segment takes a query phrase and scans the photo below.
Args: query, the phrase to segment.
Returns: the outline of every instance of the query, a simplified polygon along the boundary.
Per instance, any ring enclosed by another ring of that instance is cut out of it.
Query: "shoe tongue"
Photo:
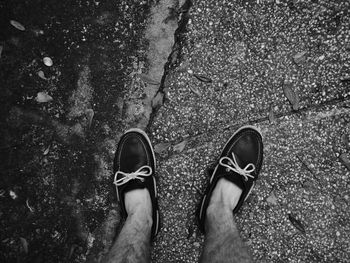
[[[223,177],[236,185],[244,191],[245,189],[244,181],[243,176],[235,172],[231,171],[229,172],[227,172],[223,173]]]
[[[125,193],[132,190],[139,189],[144,189],[146,187],[144,182],[141,181],[137,179],[133,179],[131,180],[126,184],[125,184],[123,192]]]
[[[224,178],[230,181],[236,185],[241,189],[244,191],[245,189],[244,179],[243,176],[233,171],[226,171],[226,168],[223,167],[224,170],[223,175]],[[236,154],[235,157],[237,163],[241,168],[242,162]]]

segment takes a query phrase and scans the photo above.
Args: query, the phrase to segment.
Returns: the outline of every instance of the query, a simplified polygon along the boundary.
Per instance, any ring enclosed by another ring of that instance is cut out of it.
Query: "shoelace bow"
[[[254,180],[254,176],[249,173],[251,173],[255,171],[255,165],[251,163],[250,163],[247,165],[242,169],[238,164],[235,157],[234,153],[232,151],[232,159],[228,157],[222,157],[219,162],[219,164],[225,167],[227,171],[233,171],[243,176],[246,182],[247,180],[248,182],[248,177],[253,178]],[[224,161],[227,161],[227,163],[224,163]]]
[[[120,186],[124,184],[125,184],[131,180],[136,179],[141,180],[142,182],[146,179],[142,177],[152,176],[152,168],[149,166],[141,166],[137,171],[130,173],[126,173],[121,171],[117,171],[115,174],[114,179],[114,183],[116,186]],[[117,179],[118,175],[122,175],[124,176],[119,179]]]

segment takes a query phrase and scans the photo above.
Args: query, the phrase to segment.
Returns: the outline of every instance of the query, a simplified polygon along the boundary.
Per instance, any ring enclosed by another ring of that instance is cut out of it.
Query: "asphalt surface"
[[[122,133],[133,126],[145,129],[155,147],[158,165],[157,177],[162,228],[153,245],[152,262],[198,262],[204,239],[197,226],[195,212],[208,179],[207,169],[216,161],[221,148],[234,131],[243,125],[255,125],[262,131],[264,142],[264,163],[255,188],[243,208],[235,217],[243,241],[248,245],[256,262],[350,262],[350,216],[349,207],[350,185],[350,67],[350,18],[348,1],[166,1],[157,1],[109,2],[87,1],[70,4],[53,1],[24,2],[16,1],[1,3],[0,66],[1,112],[0,243],[0,261],[8,262],[101,262],[122,224],[112,185],[112,164],[115,148]],[[44,65],[43,57],[51,57],[53,66]]]

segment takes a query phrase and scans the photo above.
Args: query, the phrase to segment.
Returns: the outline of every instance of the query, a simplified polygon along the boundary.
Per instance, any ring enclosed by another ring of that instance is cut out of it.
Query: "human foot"
[[[222,205],[233,210],[235,214],[240,208],[249,195],[254,186],[256,180],[262,165],[263,151],[262,137],[259,131],[254,126],[244,126],[232,135],[224,147],[217,164],[211,176],[209,184],[204,195],[198,212],[199,224],[200,228],[204,233],[205,218],[208,207],[212,208],[218,205]],[[231,195],[227,193],[231,191]]]
[[[115,155],[114,164],[114,183],[116,187],[117,196],[120,203],[122,215],[125,219],[129,215],[137,213],[150,219],[146,222],[152,222],[152,239],[156,236],[159,230],[159,216],[157,200],[156,183],[154,175],[155,171],[155,158],[153,149],[150,141],[146,133],[139,129],[131,129],[124,134],[121,138]]]

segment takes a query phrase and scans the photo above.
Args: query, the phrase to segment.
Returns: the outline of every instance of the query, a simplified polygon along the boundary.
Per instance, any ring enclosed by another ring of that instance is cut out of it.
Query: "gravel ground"
[[[350,262],[349,183],[349,171],[341,160],[343,156],[349,157],[349,97],[350,93],[349,82],[349,2],[327,1],[219,1],[194,1],[189,22],[182,36],[181,59],[177,66],[169,72],[165,81],[165,103],[156,116],[150,129],[160,157],[159,181],[160,203],[164,226],[155,245],[153,256],[155,262],[194,262],[198,260],[203,240],[197,229],[194,213],[207,180],[206,167],[214,162],[225,142],[236,129],[245,124],[257,125],[263,132],[265,147],[265,161],[257,186],[243,209],[236,218],[243,239],[250,247],[256,262]]]
[[[341,138],[349,135],[349,109],[343,105],[326,107],[316,112],[310,112],[305,116],[292,116],[279,118],[279,124],[270,124],[267,120],[256,124],[261,129],[264,137],[265,155],[264,165],[256,187],[243,209],[235,218],[243,239],[248,245],[253,253],[256,262],[349,262],[349,233],[350,228],[348,207],[349,203],[349,172],[339,159],[339,153],[348,152],[349,144],[345,144]],[[227,129],[223,129],[214,133],[207,133],[190,139],[182,153],[165,152],[158,171],[160,202],[163,220],[163,227],[155,245],[153,256],[155,262],[197,262],[202,246],[203,236],[198,232],[194,214],[208,178],[206,170],[216,160],[222,146],[238,126]]]
[[[17,1],[0,2],[0,86],[1,90],[0,129],[2,136],[0,142],[0,262],[100,262],[110,245],[121,222],[111,182],[112,159],[119,137],[127,129],[135,126],[145,129],[149,134],[157,152],[160,205],[163,225],[152,249],[152,262],[197,262],[203,243],[203,237],[198,231],[194,214],[207,180],[206,168],[215,162],[220,148],[235,130],[245,124],[257,125],[263,132],[265,147],[265,160],[257,186],[236,219],[242,238],[249,246],[256,262],[350,262],[349,182],[350,136],[350,81],[350,18],[348,1],[201,1],[162,0],[158,1],[77,1],[73,3],[54,1]],[[51,57],[53,65],[48,65],[44,57]]]

